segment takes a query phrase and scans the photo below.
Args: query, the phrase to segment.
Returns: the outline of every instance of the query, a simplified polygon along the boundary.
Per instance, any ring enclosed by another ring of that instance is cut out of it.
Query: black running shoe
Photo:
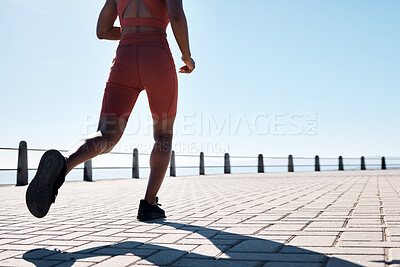
[[[165,211],[158,206],[162,206],[158,202],[158,197],[156,197],[156,203],[152,205],[153,204],[149,204],[146,200],[142,199],[140,202],[137,218],[140,221],[146,221],[161,218],[165,218]]]
[[[41,159],[35,176],[28,186],[26,193],[26,203],[29,210],[35,217],[41,218],[45,216],[48,212],[52,203],[54,203],[59,189],[64,182],[67,168],[67,162],[65,157],[57,150],[49,150],[44,153]]]

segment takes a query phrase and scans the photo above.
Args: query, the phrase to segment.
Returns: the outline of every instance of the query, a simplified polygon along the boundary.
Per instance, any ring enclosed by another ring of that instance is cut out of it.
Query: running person
[[[58,190],[65,181],[65,176],[76,166],[98,155],[110,152],[120,139],[125,129],[130,114],[139,94],[142,90],[146,91],[153,120],[154,137],[155,143],[150,158],[150,174],[145,197],[140,201],[137,219],[142,220],[148,220],[165,217],[165,212],[159,207],[157,195],[163,181],[169,163],[172,145],[173,127],[176,112],[178,88],[175,66],[166,37],[166,27],[170,23],[176,40],[182,53],[182,60],[185,65],[179,69],[179,73],[191,73],[195,67],[195,63],[191,57],[189,44],[187,23],[182,4],[182,0],[107,0],[99,16],[97,27],[97,35],[99,39],[120,40],[105,88],[97,133],[82,138],[64,157],[58,150],[50,150],[45,152],[40,161],[37,173],[29,185],[26,194],[26,201],[28,208],[33,215],[39,218],[44,217],[48,212],[58,193]],[[114,22],[119,17],[121,27],[114,27]]]

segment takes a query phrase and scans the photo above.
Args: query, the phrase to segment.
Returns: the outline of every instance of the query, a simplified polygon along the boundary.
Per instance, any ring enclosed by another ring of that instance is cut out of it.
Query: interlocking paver
[[[294,239],[289,242],[289,245],[296,246],[315,246],[319,247],[324,246],[331,247],[336,239],[336,236],[296,236]]]
[[[353,267],[360,266],[385,267],[385,260],[383,255],[379,256],[380,255],[363,255],[361,258],[357,256],[351,255],[333,255],[329,262],[328,261],[327,267],[348,267],[346,266]]]
[[[305,263],[314,262],[323,262],[327,260],[327,256],[320,254],[315,254],[311,255],[305,254],[297,254],[275,253],[261,253],[237,252],[233,252],[228,254],[224,254],[219,258],[228,258],[236,260],[258,260],[262,261],[283,262],[301,262]]]
[[[400,170],[383,171],[364,171],[214,175],[166,178],[159,195],[168,216],[165,221],[139,222],[135,217],[139,201],[146,187],[147,179],[105,180],[91,183],[79,182],[65,183],[61,189],[56,203],[45,218],[37,219],[31,216],[25,206],[24,196],[26,187],[0,186],[0,203],[13,203],[0,210],[0,266],[85,266],[98,265],[111,266],[156,265],[189,266],[375,266],[394,265],[400,263]]]
[[[17,251],[7,250],[8,251],[4,251],[0,252],[0,260],[8,259],[21,254],[21,251]]]
[[[234,252],[252,252],[269,253],[277,251],[277,250],[283,245],[277,242],[272,242],[261,240],[243,240],[237,245],[236,245],[230,249],[229,250],[229,251]]]
[[[140,257],[132,255],[119,255],[112,257],[103,261],[96,265],[99,266],[107,267],[114,266],[119,266],[123,267],[124,266],[128,266],[137,261],[141,259]]]
[[[154,264],[159,266],[160,265],[170,265],[176,261],[187,253],[186,251],[182,251],[174,250],[173,251],[167,250],[162,250],[145,259],[138,262],[138,264]]]
[[[344,232],[341,237],[341,240],[344,241],[383,241],[383,233],[381,232]]]
[[[321,263],[316,263],[306,262],[308,263],[300,262],[269,262],[265,264],[264,263],[263,267],[304,267],[305,265],[308,267],[320,267],[325,265]]]

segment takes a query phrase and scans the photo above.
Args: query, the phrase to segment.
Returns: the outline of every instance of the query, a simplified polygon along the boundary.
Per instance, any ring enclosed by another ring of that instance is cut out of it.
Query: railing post
[[[294,172],[293,156],[291,155],[289,155],[288,160],[288,172]]]
[[[381,168],[382,170],[386,170],[386,164],[385,157],[382,157],[381,160]]]
[[[170,165],[170,176],[172,177],[176,177],[176,172],[175,157],[175,153],[173,150],[171,154]]]
[[[139,160],[138,149],[135,148],[133,151],[133,155],[132,170],[132,178],[139,178]]]
[[[229,153],[225,153],[224,158],[224,172],[225,174],[229,174],[231,173],[230,162],[230,158]]]
[[[343,158],[342,156],[339,156],[339,168],[338,166],[339,170],[340,171],[344,171]]]
[[[26,141],[21,141],[19,144],[18,157],[17,176],[17,181],[16,185],[19,186],[23,186],[28,184],[28,172],[27,145]]]
[[[366,170],[365,159],[363,155],[361,158],[361,170]]]
[[[260,154],[258,156],[258,173],[264,173],[264,165],[263,156],[264,155]]]
[[[320,160],[318,155],[316,155],[315,158],[315,171],[320,171]]]
[[[92,170],[92,161],[91,159],[87,161],[84,164],[84,181],[91,182],[93,181]]]
[[[200,154],[200,159],[199,174],[201,175],[205,175],[205,169],[204,158],[204,154],[202,151]]]

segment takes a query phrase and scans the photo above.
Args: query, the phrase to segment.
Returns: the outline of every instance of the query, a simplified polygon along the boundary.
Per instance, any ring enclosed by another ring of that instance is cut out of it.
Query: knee
[[[170,152],[172,147],[172,138],[173,138],[172,134],[163,134],[155,136],[155,143],[156,141],[155,148],[156,150],[164,152]]]
[[[116,134],[102,134],[102,135],[104,142],[105,145],[103,149],[103,154],[105,153],[109,153],[116,145],[120,139],[120,136]]]
[[[171,134],[157,134],[159,135],[155,135],[154,138],[156,142],[167,142],[171,143],[172,141],[173,135]]]

